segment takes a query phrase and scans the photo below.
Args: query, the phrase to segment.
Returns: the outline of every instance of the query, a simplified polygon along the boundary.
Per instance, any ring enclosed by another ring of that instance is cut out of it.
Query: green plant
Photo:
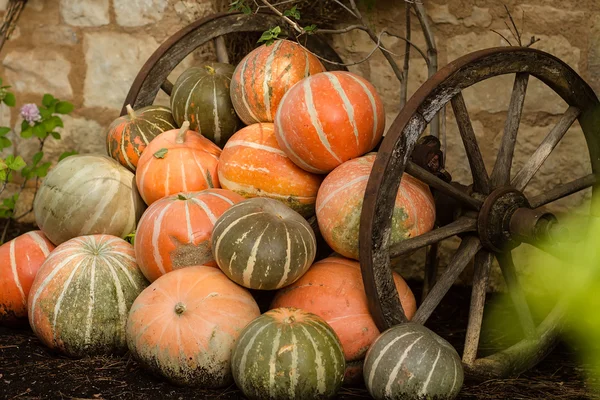
[[[51,161],[43,161],[44,155],[43,148],[49,136],[56,140],[61,140],[61,134],[55,130],[64,126],[61,116],[71,113],[75,107],[69,102],[60,100],[49,94],[44,94],[40,107],[32,103],[23,105],[19,112],[22,119],[20,136],[24,139],[37,139],[39,143],[38,151],[33,155],[32,160],[28,163],[19,155],[8,154],[5,158],[0,158],[0,195],[6,190],[8,184],[14,181],[15,173],[19,173],[21,177],[21,183],[16,193],[5,199],[0,203],[0,218],[7,219],[3,232],[0,238],[0,243],[3,243],[11,220],[18,220],[31,212],[32,208],[20,215],[15,215],[15,210],[20,196],[29,181],[35,179],[35,189],[37,194],[38,180],[46,176],[51,165]],[[0,96],[0,101],[10,107],[14,107],[16,103],[16,96],[9,90],[11,86],[0,86]],[[0,127],[0,152],[14,145],[7,135],[13,131],[10,127]],[[57,161],[60,161],[66,157],[78,153],[74,151],[61,153]],[[0,77],[0,85],[2,85],[2,81]]]

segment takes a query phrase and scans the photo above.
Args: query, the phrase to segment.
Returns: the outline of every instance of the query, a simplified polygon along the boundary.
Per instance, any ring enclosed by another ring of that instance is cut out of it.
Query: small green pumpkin
[[[267,312],[254,320],[242,331],[233,349],[231,363],[233,376],[236,384],[249,399],[326,399],[333,398],[342,385],[345,368],[345,361],[341,343],[332,328],[321,318],[314,314],[296,308],[278,308]]]
[[[364,380],[371,396],[378,400],[382,399],[391,400],[423,400],[427,399],[446,400],[454,399],[459,393],[463,383],[464,375],[461,359],[455,350],[448,342],[420,324],[409,322],[392,327],[380,335],[371,346],[366,354],[363,372]]]
[[[212,246],[213,254],[218,265],[229,278],[240,285],[251,289],[274,290],[291,284],[300,278],[312,264],[316,255],[316,243],[315,234],[305,219],[298,213],[277,200],[266,198],[253,198],[241,202],[231,207],[221,215],[214,225],[212,237]]]
[[[199,132],[220,147],[224,146],[227,140],[243,125],[235,112],[230,96],[230,84],[234,69],[233,65],[221,63],[209,62],[200,67],[192,67],[183,72],[175,82],[170,100],[173,114],[176,123],[180,126],[185,121],[189,121],[191,130]]]

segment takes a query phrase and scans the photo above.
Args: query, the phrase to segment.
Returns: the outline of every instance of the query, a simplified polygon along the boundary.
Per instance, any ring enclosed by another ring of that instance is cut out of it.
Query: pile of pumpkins
[[[349,72],[327,72],[317,57],[295,42],[281,39],[252,51],[236,66],[214,62],[188,69],[177,79],[172,92],[171,107],[151,106],[129,111],[110,125],[107,134],[108,157],[99,155],[74,155],[59,162],[43,181],[33,206],[39,230],[25,234],[0,247],[0,324],[27,320],[40,341],[50,348],[73,357],[130,352],[144,368],[176,384],[220,389],[234,382],[247,397],[257,399],[310,399],[333,398],[342,385],[364,382],[374,399],[455,398],[463,383],[463,370],[457,352],[444,340],[419,324],[409,322],[380,333],[369,312],[358,260],[359,222],[365,188],[376,154],[371,152],[382,138],[385,125],[384,106],[374,87],[362,77]],[[392,243],[432,230],[436,214],[430,187],[405,173],[397,196],[393,218]],[[393,273],[400,299],[409,320],[416,311],[415,299],[404,279]],[[308,220],[315,216],[321,236],[335,253],[316,262],[317,238]],[[262,314],[251,291],[275,291],[269,310]]]

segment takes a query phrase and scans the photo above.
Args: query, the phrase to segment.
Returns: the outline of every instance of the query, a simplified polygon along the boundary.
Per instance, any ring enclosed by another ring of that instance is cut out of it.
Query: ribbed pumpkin
[[[339,338],[344,350],[345,358],[347,362],[363,359],[369,347],[380,333],[370,314],[359,262],[339,257],[329,257],[314,264],[300,279],[289,286],[278,291],[272,303],[270,308],[289,307],[299,308],[315,314],[323,318],[334,330]],[[394,271],[394,279],[405,314],[410,320],[416,311],[416,302],[412,292],[404,280]]]
[[[155,137],[164,131],[176,128],[175,122],[171,113],[171,110],[167,107],[156,105],[147,106],[134,111],[130,104],[126,106],[128,114],[114,120],[108,128],[107,137],[107,153],[114,159],[130,170],[135,172],[140,156],[150,141]]]
[[[137,186],[144,201],[149,205],[162,198],[181,192],[199,191],[210,188],[219,188],[217,169],[221,149],[198,133],[188,129],[190,123],[185,121],[180,129],[169,130],[158,135],[149,145],[140,159],[136,176]]]
[[[17,324],[27,319],[27,298],[34,279],[40,267],[55,246],[47,239],[41,231],[30,231],[0,246],[0,325]]]
[[[326,177],[319,189],[316,205],[316,214],[320,230],[324,238],[334,251],[348,258],[358,259],[359,255],[358,244],[360,217],[362,210],[363,199],[367,183],[376,155],[368,155],[348,161],[338,167]],[[432,229],[435,219],[435,207],[431,191],[427,185],[404,172],[396,199],[392,221],[391,244],[397,243],[405,239],[425,233]]]
[[[286,93],[277,111],[275,122],[275,131],[278,143],[294,163],[305,170],[315,173],[327,173],[346,161],[362,155],[373,149],[382,137],[385,126],[385,116],[383,103],[375,89],[367,80],[353,73],[340,71],[322,73],[311,76],[298,83]]]
[[[140,220],[136,234],[134,245],[137,263],[148,280],[152,282],[162,275],[172,270],[195,265],[206,265],[211,264],[216,267],[212,253],[210,240],[214,224],[223,213],[234,204],[244,200],[242,197],[231,191],[222,189],[207,189],[199,192],[181,193],[158,200],[149,207]]]
[[[185,121],[189,121],[191,130],[198,132],[209,139],[221,148],[227,141],[242,125],[236,113],[230,98],[230,84],[235,67],[229,64],[208,62],[200,67],[192,67],[183,72],[175,82],[170,100],[174,119],[180,125]]]
[[[75,237],[96,234],[106,234],[123,237],[134,231],[137,223],[146,207],[137,190],[134,174],[109,157],[97,155],[74,155],[61,160],[45,177],[38,191],[33,204],[36,223],[50,241],[57,245]]]
[[[72,239],[58,246],[43,263],[34,281],[28,298],[29,320],[32,329],[44,345],[70,356],[77,357],[98,354],[124,353],[127,349],[125,330],[129,309],[134,300],[148,284],[135,262],[133,247],[123,239],[108,235],[90,235]]]
[[[302,216],[277,200],[265,198],[253,198],[241,202],[226,210],[215,224],[212,237],[212,249],[216,262],[223,272],[233,281],[245,287],[253,289],[274,290],[288,285],[300,278],[312,264],[316,254],[316,241],[314,233],[310,226]]]
[[[343,352],[338,339],[332,329],[322,318],[302,310],[290,308],[280,308],[267,312],[250,323],[243,331],[235,345],[232,356],[232,370],[236,385],[241,389],[245,396],[251,399],[324,399],[333,398],[342,385],[345,367]]]
[[[299,213],[306,218],[314,214],[314,206],[319,186],[322,181],[322,176],[309,173],[296,166],[279,147],[274,134],[274,128],[272,123],[257,123],[244,128],[234,134],[225,147],[220,157],[218,171],[220,184],[224,188],[230,189],[247,198],[256,197],[268,197],[282,202]]]
[[[247,125],[259,122],[273,122],[278,107],[285,93],[296,83],[306,77],[325,71],[324,67],[318,59],[299,44],[288,40],[276,40],[272,45],[263,45],[255,49],[240,61],[235,70],[231,83],[231,99],[237,113],[243,122]]]
[[[233,383],[230,366],[231,354],[235,342],[244,327],[260,315],[259,308],[249,292],[232,282],[219,269],[203,266],[194,266],[169,273],[159,278],[140,294],[131,308],[127,325],[127,343],[132,354],[144,367],[174,384],[207,388],[221,388]]]
[[[371,396],[378,400],[420,400],[431,399],[448,400],[456,398],[463,384],[464,374],[461,360],[454,348],[445,340],[421,325],[409,322],[392,327],[379,336],[367,353],[364,366],[364,380]]]

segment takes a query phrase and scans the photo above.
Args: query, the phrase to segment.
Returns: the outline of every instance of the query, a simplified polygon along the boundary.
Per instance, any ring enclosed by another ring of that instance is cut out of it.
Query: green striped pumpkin
[[[251,322],[242,332],[232,351],[232,372],[236,384],[249,399],[324,399],[333,398],[342,385],[345,368],[344,354],[339,340],[331,327],[320,317],[299,309],[289,308],[279,308],[267,312]]]
[[[363,374],[366,385],[372,397],[376,399],[421,400],[427,399],[446,400],[454,399],[458,394],[463,384],[464,375],[461,360],[455,349],[445,340],[420,324],[409,322],[392,327],[380,335],[368,350],[365,360]]]
[[[233,65],[221,63],[209,62],[200,67],[192,67],[183,72],[175,82],[170,100],[174,118],[177,124],[181,125],[185,121],[189,121],[191,130],[198,132],[209,139],[220,147],[224,146],[227,141],[242,125],[234,109],[230,96],[230,84],[234,69]]]
[[[229,278],[240,285],[251,289],[274,290],[291,284],[301,277],[312,264],[316,255],[316,239],[313,230],[304,218],[298,213],[277,200],[266,198],[253,198],[238,203],[224,212],[214,225],[212,239],[213,254],[218,265]]]
[[[31,327],[42,343],[51,348],[73,357],[80,357],[97,354],[119,354],[127,352],[126,327],[129,310],[135,299],[148,284],[135,262],[133,246],[121,238],[109,235],[91,235],[72,239],[55,248],[40,268],[30,290],[28,300],[28,316]]]

